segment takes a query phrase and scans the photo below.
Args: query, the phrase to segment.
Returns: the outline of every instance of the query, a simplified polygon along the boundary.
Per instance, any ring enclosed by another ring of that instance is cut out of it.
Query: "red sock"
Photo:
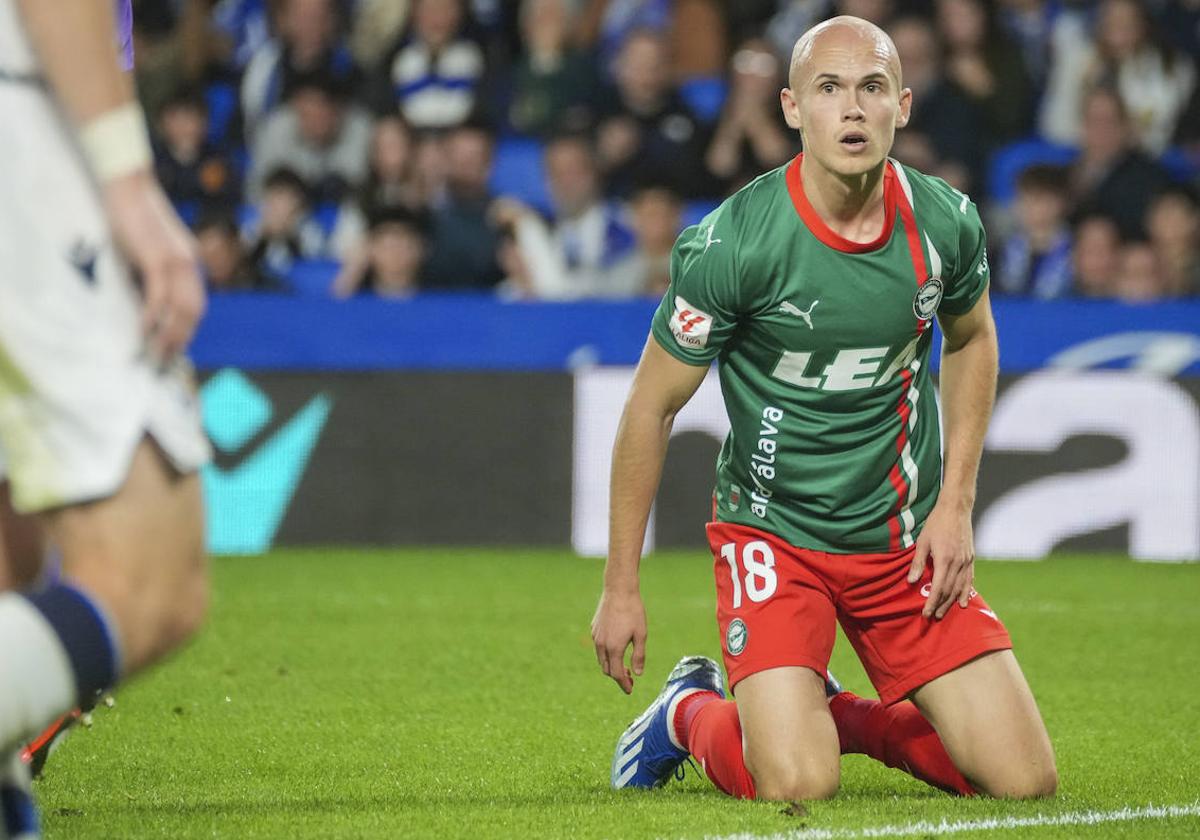
[[[735,702],[723,700],[715,692],[699,692],[683,699],[676,710],[674,724],[677,738],[701,764],[711,781],[723,792],[737,798],[755,799],[754,782],[745,765],[742,742],[742,731]]]
[[[830,708],[836,724],[842,753],[863,753],[893,768],[897,768],[931,785],[947,792],[966,796],[975,795],[975,790],[954,765],[935,730],[912,703],[907,701],[887,706],[879,701],[862,698],[848,692],[842,692],[830,700]]]

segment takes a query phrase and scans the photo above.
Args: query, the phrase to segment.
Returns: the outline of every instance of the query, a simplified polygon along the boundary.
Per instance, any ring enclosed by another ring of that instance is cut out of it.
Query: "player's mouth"
[[[866,148],[868,144],[867,136],[863,133],[859,132],[848,132],[839,139],[839,143],[844,150],[852,153],[859,152]]]

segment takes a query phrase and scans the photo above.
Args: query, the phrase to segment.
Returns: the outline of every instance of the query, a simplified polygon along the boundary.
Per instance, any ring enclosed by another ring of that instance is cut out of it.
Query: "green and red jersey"
[[[885,221],[881,235],[870,244],[848,241],[824,225],[805,195],[798,158],[757,178],[680,236],[672,253],[671,284],[655,316],[651,333],[664,349],[687,364],[707,365],[716,359],[731,429],[717,462],[716,519],[765,529],[799,547],[842,553],[893,551],[911,546],[936,501],[940,487],[941,451],[938,411],[929,371],[933,316],[966,314],[983,294],[989,278],[984,231],[975,205],[943,181],[888,160],[884,178]]]

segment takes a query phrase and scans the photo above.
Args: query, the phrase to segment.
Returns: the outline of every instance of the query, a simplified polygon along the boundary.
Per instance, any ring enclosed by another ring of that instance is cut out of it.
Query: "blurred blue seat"
[[[999,148],[993,152],[989,163],[987,189],[991,199],[1002,204],[1009,204],[1015,196],[1017,178],[1023,170],[1032,165],[1039,164],[1065,166],[1071,164],[1078,155],[1078,149],[1049,142],[1036,137],[1030,137]]]
[[[696,200],[686,202],[683,207],[682,214],[682,222],[684,227],[697,224],[707,215],[719,206],[719,201],[713,200]]]
[[[1164,151],[1158,162],[1164,167],[1173,181],[1185,184],[1193,182],[1200,177],[1200,165],[1195,161],[1180,147],[1170,147]]]
[[[309,297],[329,297],[332,285],[341,266],[337,261],[316,259],[302,260],[295,261],[284,279],[291,291],[300,296]]]
[[[330,236],[336,226],[342,205],[332,202],[323,202],[315,205],[312,210],[311,216],[318,225],[326,238]]]
[[[196,201],[182,201],[172,203],[177,214],[184,223],[190,228],[194,227],[199,220],[200,212],[200,203]]]
[[[217,145],[222,145],[228,137],[228,133],[239,104],[238,97],[238,89],[231,83],[214,83],[207,86],[203,93],[207,104],[209,120],[207,139]]]
[[[680,84],[679,91],[683,100],[697,117],[706,122],[713,122],[718,118],[728,92],[728,86],[724,77],[695,77],[684,81]]]
[[[496,144],[490,187],[495,196],[508,196],[518,199],[542,212],[549,212],[551,205],[543,163],[544,145],[536,139],[515,137],[502,137]]]

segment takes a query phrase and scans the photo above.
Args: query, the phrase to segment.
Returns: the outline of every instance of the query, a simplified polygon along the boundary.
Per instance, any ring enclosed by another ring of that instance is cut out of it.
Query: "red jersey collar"
[[[786,172],[787,188],[794,206],[802,221],[815,237],[827,246],[846,253],[862,253],[875,250],[886,244],[892,234],[896,215],[896,177],[891,160],[886,160],[884,180],[884,196],[885,218],[882,231],[874,241],[863,243],[846,239],[828,227],[809,202],[804,190],[801,174],[802,152],[790,162]]]

